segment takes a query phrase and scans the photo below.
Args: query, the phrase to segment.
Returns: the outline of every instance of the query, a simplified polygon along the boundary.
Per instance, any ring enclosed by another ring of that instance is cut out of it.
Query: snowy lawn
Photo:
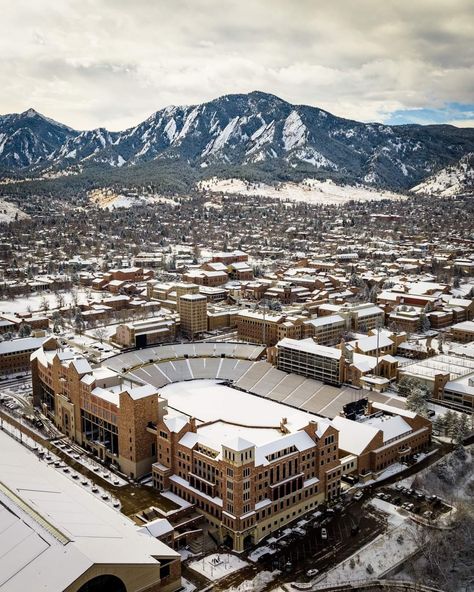
[[[207,556],[200,560],[189,563],[188,567],[210,580],[215,581],[225,577],[249,565],[247,562],[234,555],[226,553],[222,554],[215,553]]]
[[[0,300],[0,313],[11,314],[17,314],[26,313],[30,310],[34,313],[43,312],[44,298],[48,303],[49,307],[49,311],[54,310],[58,308],[58,303],[56,295],[52,292],[40,292],[6,300]],[[82,288],[77,289],[77,298],[78,304],[86,304],[89,295],[89,299],[100,300],[105,294],[110,296],[110,293],[91,293],[91,289]],[[73,303],[73,295],[70,290],[59,291],[64,298],[64,306],[71,306]]]
[[[236,587],[231,587],[228,592],[260,592],[266,588],[270,582],[271,582],[282,572],[276,570],[272,572],[267,571],[263,571],[257,574],[254,578],[250,580],[246,580],[240,584]]]
[[[363,201],[387,199],[392,199],[396,200],[405,199],[405,196],[387,191],[378,190],[365,186],[337,185],[330,180],[321,181],[309,178],[299,183],[290,182],[282,183],[277,186],[272,186],[261,183],[250,183],[237,179],[219,179],[214,178],[200,182],[199,187],[204,191],[230,193],[248,196],[262,195],[277,199],[299,202],[329,204],[342,204],[352,200],[357,201]]]

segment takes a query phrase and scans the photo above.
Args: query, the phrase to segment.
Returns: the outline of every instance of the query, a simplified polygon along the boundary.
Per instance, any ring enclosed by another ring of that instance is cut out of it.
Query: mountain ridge
[[[289,179],[299,179],[302,175],[326,178],[401,191],[410,190],[443,168],[455,165],[468,153],[474,152],[474,129],[442,125],[425,126],[414,124],[392,126],[379,123],[365,123],[338,117],[320,108],[306,105],[294,105],[274,95],[260,91],[227,95],[200,104],[166,107],[155,112],[139,124],[121,131],[110,131],[103,127],[79,131],[42,115],[32,108],[20,114],[0,115],[0,178],[15,175],[39,178],[45,178],[64,174],[71,170],[85,178],[91,169],[111,172],[123,168],[122,176],[132,175],[146,183],[152,169],[188,167],[199,178],[236,170],[242,175],[256,171],[264,171],[268,178],[282,174]]]

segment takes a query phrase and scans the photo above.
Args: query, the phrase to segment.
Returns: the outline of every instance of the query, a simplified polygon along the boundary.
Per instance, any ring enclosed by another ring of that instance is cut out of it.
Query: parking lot
[[[382,488],[375,496],[376,497],[391,503],[427,520],[435,520],[445,513],[450,511],[451,507],[447,505],[439,498],[436,495],[428,496],[422,492],[415,489],[406,487],[400,484],[397,484],[393,487]]]
[[[361,503],[352,501],[345,504],[339,503],[332,507],[316,513],[307,525],[292,530],[291,534],[271,546],[272,554],[264,555],[258,561],[264,569],[274,570],[279,569],[282,573],[282,581],[289,580],[310,581],[318,573],[337,563],[374,538],[385,530],[385,522],[383,516],[378,513],[367,508],[363,512]]]

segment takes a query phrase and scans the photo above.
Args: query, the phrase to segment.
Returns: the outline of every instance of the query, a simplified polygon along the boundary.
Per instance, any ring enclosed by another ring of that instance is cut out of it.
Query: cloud
[[[464,104],[454,102],[448,103],[437,109],[431,108],[425,108],[401,110],[396,110],[389,114],[387,122],[391,124],[410,123],[423,124],[421,125],[432,124],[439,124],[444,123],[461,127],[474,127],[474,103]]]
[[[400,121],[421,115],[420,109],[434,110],[447,121],[471,121],[446,105],[471,103],[474,95],[474,6],[471,0],[418,0],[409,3],[395,0],[339,0],[333,3],[320,0],[229,0],[224,3],[213,0],[57,0],[17,0],[13,3],[0,0],[2,18],[0,86],[0,113],[20,111],[32,106],[48,115],[77,128],[104,126],[114,130],[131,126],[165,105],[202,102],[230,92],[246,92],[257,89],[273,93],[292,102],[316,105],[343,117],[365,120]]]

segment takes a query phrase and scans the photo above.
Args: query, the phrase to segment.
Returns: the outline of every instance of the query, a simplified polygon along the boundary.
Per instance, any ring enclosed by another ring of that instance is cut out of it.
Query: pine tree
[[[420,415],[427,416],[428,409],[426,399],[426,392],[418,386],[413,387],[406,399],[406,408]]]
[[[410,393],[413,387],[413,379],[408,376],[403,376],[399,381],[397,387],[398,385],[398,393],[402,396],[407,397]]]
[[[31,327],[29,324],[23,323],[20,327],[19,331],[18,333],[21,338],[27,337],[31,335],[32,328]]]
[[[431,324],[426,314],[422,313],[420,316],[419,327],[420,325],[420,330],[424,333],[430,330],[431,326]]]
[[[470,432],[469,420],[465,414],[461,414],[456,417],[456,420],[453,429],[453,440],[456,446],[461,446],[464,440],[469,436]]]
[[[434,421],[433,422],[433,428],[436,433],[443,436],[446,426],[445,418],[441,415],[437,415]]]
[[[447,436],[451,438],[451,442],[453,440],[456,428],[457,418],[456,414],[452,410],[448,410],[444,416],[445,426],[445,432]]]

